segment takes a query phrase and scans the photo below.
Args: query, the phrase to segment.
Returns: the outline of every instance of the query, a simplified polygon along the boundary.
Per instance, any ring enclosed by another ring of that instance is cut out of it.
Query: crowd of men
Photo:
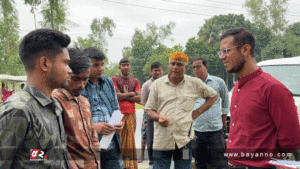
[[[0,168],[37,168],[106,169],[138,169],[135,140],[136,120],[135,103],[145,105],[142,132],[142,152],[139,163],[143,160],[145,147],[148,147],[149,165],[155,169],[169,169],[172,158],[176,169],[192,169],[192,155],[195,159],[195,165],[197,169],[203,169],[209,166],[220,169],[231,168],[238,169],[277,168],[268,162],[272,158],[281,158],[281,154],[297,151],[300,144],[300,129],[297,111],[291,92],[281,83],[256,65],[255,58],[255,39],[253,34],[244,28],[233,28],[223,33],[221,37],[220,56],[228,73],[237,73],[239,78],[234,87],[230,105],[229,106],[228,90],[223,79],[208,73],[209,66],[206,58],[198,57],[191,61],[194,77],[185,74],[189,61],[188,56],[181,52],[172,53],[169,57],[168,74],[163,76],[163,65],[158,62],[151,63],[151,75],[141,88],[138,80],[130,76],[131,65],[128,59],[124,58],[119,61],[119,68],[122,73],[111,78],[104,76],[104,65],[105,55],[98,49],[91,47],[83,50],[71,48],[67,48],[71,40],[69,36],[56,30],[40,29],[31,32],[24,37],[20,45],[19,54],[27,74],[27,81],[24,87],[0,105]],[[223,133],[227,129],[226,119],[230,108],[231,115],[230,131],[226,151]],[[113,114],[119,111],[124,115],[120,124],[110,125]],[[107,148],[101,147],[100,143],[103,138],[108,136],[112,138]]]

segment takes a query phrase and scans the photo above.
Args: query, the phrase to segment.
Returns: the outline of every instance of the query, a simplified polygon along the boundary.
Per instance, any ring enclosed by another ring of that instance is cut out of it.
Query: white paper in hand
[[[114,111],[111,118],[110,119],[110,120],[108,124],[112,125],[113,127],[118,124],[122,122],[121,121],[123,117],[123,115],[120,110],[115,110],[117,111]],[[100,142],[101,149],[106,149],[108,148],[113,137],[115,133],[114,131],[112,134],[107,135],[103,135],[103,136]]]
[[[269,161],[269,164],[276,165],[274,166],[281,167],[291,169],[300,169],[300,162],[296,161],[292,161],[277,159],[273,159]]]

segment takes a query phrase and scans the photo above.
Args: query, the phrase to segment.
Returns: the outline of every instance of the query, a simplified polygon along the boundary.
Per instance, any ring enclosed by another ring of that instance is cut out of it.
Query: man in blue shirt
[[[81,94],[87,98],[90,103],[91,107],[93,122],[98,134],[99,141],[101,141],[103,135],[108,135],[112,133],[112,132],[116,132],[107,150],[102,149],[100,154],[101,162],[101,169],[119,169],[123,168],[123,163],[121,153],[121,146],[120,133],[123,127],[122,123],[118,125],[112,126],[108,123],[114,111],[120,110],[117,98],[116,93],[112,80],[107,77],[103,76],[104,72],[104,61],[105,57],[103,53],[95,48],[90,47],[83,51],[87,52],[93,63],[93,65],[90,70],[90,74],[88,82],[85,88]]]
[[[195,58],[192,63],[193,74],[204,82],[210,87],[214,89],[218,94],[220,96],[213,106],[200,116],[194,120],[193,125],[195,133],[196,139],[194,143],[194,152],[196,164],[197,169],[207,169],[207,163],[210,162],[216,169],[226,168],[227,162],[224,156],[225,150],[225,142],[222,129],[226,131],[226,122],[227,114],[229,111],[229,103],[228,90],[226,86],[224,81],[220,78],[213,76],[209,75],[207,71],[208,69],[208,64],[207,59],[203,58]],[[195,104],[194,110],[198,109],[206,100],[202,98],[198,98]]]

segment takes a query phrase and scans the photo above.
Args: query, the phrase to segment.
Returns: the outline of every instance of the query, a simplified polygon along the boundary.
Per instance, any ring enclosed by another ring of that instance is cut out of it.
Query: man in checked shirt
[[[69,66],[73,72],[70,79],[69,84],[65,88],[55,89],[52,94],[55,98],[59,101],[63,108],[63,122],[65,130],[67,137],[67,144],[69,163],[71,169],[100,169],[100,145],[98,139],[97,133],[93,125],[91,112],[90,105],[87,99],[81,95],[81,92],[85,87],[87,83],[90,72],[90,68],[92,65],[92,61],[88,58],[84,52],[78,49],[69,49],[70,60]]]
[[[119,169],[123,168],[123,163],[121,153],[121,140],[120,133],[123,127],[123,123],[113,126],[108,123],[114,111],[120,110],[117,98],[116,93],[112,80],[104,75],[104,61],[105,57],[103,53],[99,50],[91,47],[84,50],[88,55],[88,57],[92,60],[93,64],[91,68],[89,79],[87,84],[85,88],[81,94],[86,97],[89,101],[91,105],[92,114],[94,125],[97,131],[98,135],[99,141],[102,139],[103,135],[108,135],[114,132],[116,133],[113,138],[107,150],[101,149],[101,156],[100,154],[101,162],[101,169]]]

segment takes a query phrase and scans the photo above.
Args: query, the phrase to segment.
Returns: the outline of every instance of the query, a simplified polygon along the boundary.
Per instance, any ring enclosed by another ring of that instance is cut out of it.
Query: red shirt
[[[9,91],[4,88],[2,88],[2,100],[3,102],[7,100],[13,93],[12,91]]]
[[[279,81],[270,75],[264,72],[259,68],[258,70],[238,80],[234,87],[232,96],[230,109],[231,115],[230,131],[227,143],[227,155],[231,164],[238,166],[270,167],[272,166],[266,163],[272,158],[279,158],[289,152],[295,151],[300,144],[300,129],[297,111],[291,92]]]
[[[141,90],[140,87],[139,81],[136,79],[132,77],[128,78],[130,79],[125,79],[119,75],[116,76],[112,78],[115,88],[120,89],[118,90],[122,93],[125,93],[127,88],[127,92],[133,92]],[[126,113],[135,113],[135,102],[125,101],[127,100],[120,100],[119,103],[120,109],[123,114]]]

